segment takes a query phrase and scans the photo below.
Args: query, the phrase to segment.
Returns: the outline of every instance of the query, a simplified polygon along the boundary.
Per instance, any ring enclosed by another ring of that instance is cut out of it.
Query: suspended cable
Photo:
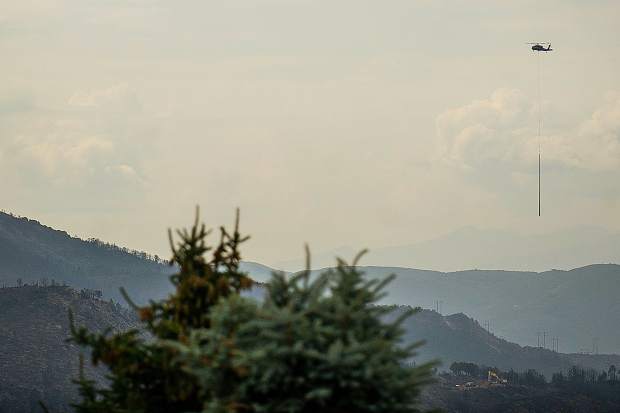
[[[537,135],[538,151],[538,216],[541,217],[541,137],[542,115],[541,87],[540,76],[540,53],[536,53],[537,67],[537,92],[538,114],[538,131]]]
[[[538,122],[537,133],[538,155],[538,216],[541,217],[541,186],[542,148],[541,136],[542,122],[542,110],[541,87],[541,73],[540,52],[549,52],[553,51],[550,43],[545,43],[538,42],[534,43],[526,43],[533,46],[531,48],[536,54],[536,62],[537,70],[536,76],[537,88]]]

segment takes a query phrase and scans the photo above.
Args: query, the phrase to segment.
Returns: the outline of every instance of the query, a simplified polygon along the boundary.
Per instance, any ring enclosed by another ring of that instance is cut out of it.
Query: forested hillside
[[[0,213],[0,283],[13,286],[20,281],[24,283],[37,280],[55,281],[77,287],[102,290],[106,296],[121,300],[118,288],[124,286],[139,301],[153,295],[159,295],[168,288],[170,268],[157,257],[153,257],[145,253],[131,251],[95,239],[83,240],[71,236],[65,232],[42,225],[36,221]],[[148,292],[144,291],[144,285],[148,285]]]
[[[493,333],[510,341],[533,346],[543,343],[543,333],[547,348],[552,348],[552,338],[558,338],[559,350],[563,352],[591,352],[597,349],[599,353],[620,353],[620,299],[620,264],[596,264],[567,271],[553,270],[540,273],[490,270],[472,270],[446,273],[393,267],[364,267],[364,271],[372,278],[382,278],[392,273],[397,274],[397,278],[388,288],[389,294],[383,302],[387,304],[405,304],[433,309],[439,300],[442,314],[464,313],[477,320],[483,325],[488,322]]]
[[[144,303],[149,299],[162,297],[171,291],[168,276],[174,271],[163,258],[143,252],[130,250],[96,239],[83,240],[72,236],[65,232],[43,225],[37,221],[0,212],[0,285],[13,286],[34,281],[49,283],[53,280],[60,284],[64,283],[74,287],[101,290],[104,297],[125,302],[118,290],[123,286],[137,303]],[[269,273],[270,269],[259,264],[243,263],[243,269],[262,275]]]
[[[611,364],[620,365],[620,355],[592,355],[559,353],[548,349],[519,345],[497,337],[486,330],[475,320],[461,313],[443,316],[434,311],[424,310],[404,322],[404,326],[407,332],[406,337],[408,342],[425,340],[427,344],[419,349],[419,362],[428,360],[437,359],[443,363],[441,369],[447,369],[452,362],[464,360],[478,364],[497,367],[503,370],[509,370],[524,371],[530,369],[535,369],[545,374],[550,378],[552,373],[559,371],[566,371],[573,365],[579,365],[585,368],[593,368],[597,370],[606,370]],[[408,307],[402,306],[396,308],[390,317],[395,317]]]
[[[55,409],[65,405],[77,394],[70,380],[76,377],[78,365],[78,348],[65,341],[69,336],[68,308],[74,309],[76,324],[85,326],[94,331],[101,331],[108,327],[121,330],[140,326],[134,313],[119,304],[97,298],[99,292],[92,290],[75,290],[69,287],[25,285],[23,287],[0,288],[0,412],[40,412],[37,402],[42,400]],[[567,369],[574,364],[599,370],[607,369],[610,364],[620,365],[620,356],[593,356],[560,354],[547,350],[520,346],[500,339],[487,333],[476,321],[462,314],[444,317],[433,311],[425,310],[408,319],[405,324],[407,342],[426,340],[427,344],[420,349],[416,362],[434,359],[442,360],[442,370],[447,369],[453,361],[469,361],[506,370],[512,369],[521,371],[533,368],[545,373],[550,377],[551,373]],[[403,311],[406,307],[394,307],[393,318]],[[88,374],[101,379],[101,372],[95,372],[89,369]]]
[[[77,346],[66,341],[70,335],[68,309],[73,310],[76,325],[83,325],[95,331],[102,331],[109,327],[115,330],[124,330],[138,326],[137,318],[134,313],[116,303],[96,298],[98,291],[88,290],[78,291],[66,286],[37,286],[25,285],[21,287],[0,288],[0,412],[14,413],[41,412],[38,402],[43,401],[53,412],[64,411],[69,402],[77,396],[76,386],[70,381],[78,376],[79,350]],[[89,377],[101,380],[103,376],[101,371],[96,371],[90,367],[89,358],[86,356],[86,372]]]

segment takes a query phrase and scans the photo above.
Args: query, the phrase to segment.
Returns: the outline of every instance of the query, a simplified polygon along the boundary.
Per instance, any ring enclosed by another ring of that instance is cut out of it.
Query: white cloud
[[[537,151],[538,147],[536,105],[517,89],[497,89],[489,98],[475,101],[460,107],[448,110],[438,116],[436,120],[439,158],[444,161],[457,166],[470,169],[481,167],[490,162],[502,163],[515,170],[530,166],[537,161]],[[620,168],[620,96],[610,95],[604,105],[595,111],[589,119],[569,129],[561,130],[543,131],[540,141],[546,161],[568,167],[575,167],[592,170],[607,170]]]
[[[106,88],[76,92],[59,107],[52,109],[37,108],[26,113],[7,114],[1,131],[3,138],[0,142],[0,154],[5,154],[7,159],[0,167],[4,170],[10,169],[23,171],[19,176],[30,184],[47,182],[56,186],[71,187],[86,185],[90,183],[105,184],[102,180],[107,178],[117,184],[123,180],[127,186],[145,183],[133,163],[137,159],[136,148],[141,146],[137,141],[141,136],[144,119],[140,116],[141,106],[134,90],[126,84],[118,84]]]
[[[588,120],[582,123],[575,138],[568,142],[574,148],[572,156],[576,165],[586,167],[591,167],[602,170],[620,169],[620,94],[614,93],[610,93],[607,97],[606,101],[600,108],[596,110]]]
[[[140,109],[140,105],[135,92],[126,84],[122,83],[105,88],[86,91],[77,91],[69,98],[68,103],[69,106],[80,108],[88,108],[100,110],[125,111]]]
[[[135,170],[131,166],[124,164],[120,164],[118,165],[114,165],[106,167],[106,172],[111,173],[117,173],[121,175],[128,176],[135,176],[136,174]]]
[[[486,161],[493,161],[512,162],[525,159],[524,151],[530,144],[531,138],[528,134],[527,126],[532,107],[520,91],[513,89],[498,89],[487,99],[477,100],[458,108],[449,110],[439,115],[436,120],[436,125],[439,142],[440,158],[451,163],[470,168]]]
[[[145,182],[143,179],[132,166],[125,164],[116,164],[112,165],[109,165],[104,168],[106,175],[111,178],[122,183],[131,183],[144,184]]]
[[[21,139],[16,142],[19,151],[34,162],[43,169],[45,173],[51,176],[61,173],[64,170],[88,167],[96,165],[98,158],[113,152],[114,147],[113,143],[104,139],[97,137],[70,137],[53,135],[47,137],[32,139]]]

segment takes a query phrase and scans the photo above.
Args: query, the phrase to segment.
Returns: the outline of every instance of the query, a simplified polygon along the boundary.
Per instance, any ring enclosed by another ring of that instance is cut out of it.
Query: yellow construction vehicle
[[[488,370],[488,377],[487,379],[488,383],[493,384],[502,385],[507,384],[507,380],[505,379],[500,378],[494,371],[490,370]]]

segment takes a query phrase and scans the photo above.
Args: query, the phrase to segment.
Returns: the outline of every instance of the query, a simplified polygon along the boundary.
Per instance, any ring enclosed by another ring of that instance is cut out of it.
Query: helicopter
[[[553,50],[550,43],[541,42],[538,42],[534,43],[527,43],[528,45],[532,45],[531,49],[534,51],[540,52],[545,51],[543,52],[548,52],[553,51]],[[546,49],[545,47],[544,45],[546,45]]]

